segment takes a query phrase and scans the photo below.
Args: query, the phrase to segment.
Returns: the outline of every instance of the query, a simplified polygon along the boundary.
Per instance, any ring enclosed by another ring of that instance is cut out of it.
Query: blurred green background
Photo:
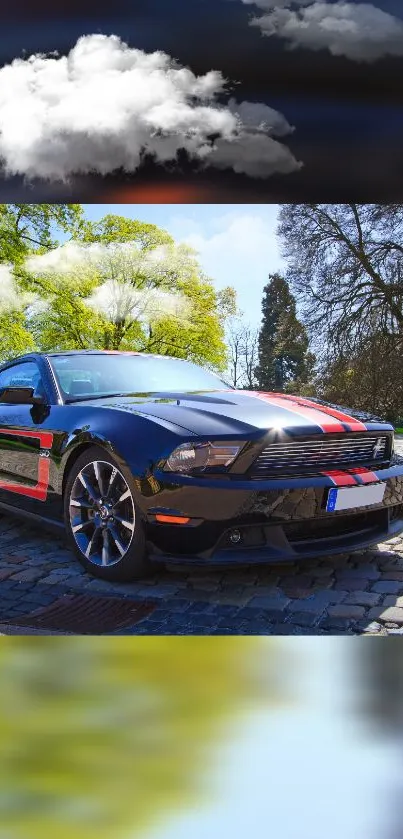
[[[152,826],[166,813],[205,798],[203,778],[229,726],[238,713],[271,703],[275,698],[275,675],[271,668],[276,642],[257,638],[65,638],[24,638],[2,638],[0,653],[1,694],[0,699],[0,755],[1,839],[117,839]]]

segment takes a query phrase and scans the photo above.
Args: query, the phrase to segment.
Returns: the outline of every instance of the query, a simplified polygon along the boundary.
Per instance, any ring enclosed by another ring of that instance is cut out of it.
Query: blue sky
[[[390,827],[395,813],[393,802],[399,783],[401,757],[398,750],[365,727],[353,712],[354,678],[353,646],[348,638],[305,638],[287,639],[283,652],[284,668],[290,672],[290,685],[296,697],[295,705],[283,709],[247,714],[242,724],[236,726],[226,745],[218,747],[213,770],[206,778],[207,790],[212,789],[206,805],[171,817],[149,834],[151,839],[208,839],[224,838],[243,839],[247,836],[260,839],[390,839]],[[295,660],[287,659],[291,652]]]
[[[198,251],[202,268],[214,281],[218,289],[230,285],[236,288],[239,308],[243,311],[245,319],[256,326],[260,324],[262,292],[269,273],[280,270],[283,265],[275,235],[279,207],[274,204],[83,204],[86,218],[97,220],[108,214],[117,214],[155,224],[165,229],[179,242],[187,242]]]

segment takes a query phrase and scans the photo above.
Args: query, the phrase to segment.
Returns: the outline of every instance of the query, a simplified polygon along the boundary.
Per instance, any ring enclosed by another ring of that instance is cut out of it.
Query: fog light
[[[238,544],[241,540],[241,532],[238,530],[232,530],[229,537],[231,543],[234,544]]]

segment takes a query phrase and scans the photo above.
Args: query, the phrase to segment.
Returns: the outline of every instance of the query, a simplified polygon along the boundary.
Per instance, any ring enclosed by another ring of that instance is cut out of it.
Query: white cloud
[[[36,299],[35,295],[19,291],[13,273],[13,266],[6,264],[0,264],[0,314],[12,311],[16,311],[25,309],[34,305]]]
[[[135,288],[128,282],[119,282],[115,280],[109,280],[96,289],[92,295],[86,299],[86,303],[115,323],[128,318],[141,321],[150,322],[156,321],[168,315],[182,321],[190,315],[190,307],[189,302],[183,295],[160,291],[159,289],[140,290]]]
[[[71,241],[44,254],[36,254],[26,259],[24,268],[36,277],[52,277],[54,285],[65,283],[67,278],[80,280],[84,275],[97,277],[101,282],[84,301],[113,322],[128,318],[151,322],[167,315],[173,316],[183,321],[190,317],[191,307],[184,295],[168,290],[174,285],[176,277],[185,278],[193,269],[195,258],[187,245],[175,246],[160,246],[150,251],[142,250],[135,242],[119,243],[95,243],[87,244]]]
[[[0,313],[10,310],[15,308],[17,296],[17,291],[12,271],[12,267],[3,263],[0,267]]]
[[[403,56],[403,21],[371,4],[367,3],[339,2],[333,3],[308,0],[252,0],[242,0],[243,4],[257,6],[265,14],[251,18],[250,25],[259,27],[262,34],[269,37],[276,36],[286,40],[290,48],[306,48],[314,50],[327,49],[335,56],[344,56],[352,60],[372,62],[384,56]]]
[[[296,171],[300,166],[286,146],[273,139],[273,135],[283,137],[292,129],[281,114],[263,105],[238,104],[232,99],[225,105],[219,101],[226,94],[227,83],[220,72],[213,70],[199,77],[162,52],[147,53],[130,47],[117,37],[97,34],[81,37],[67,56],[34,55],[26,59],[17,59],[0,70],[0,159],[7,174],[58,181],[67,179],[74,174],[98,173],[104,175],[122,168],[128,172],[137,171],[147,153],[163,164],[176,159],[179,150],[185,149],[190,156],[205,166],[215,165],[221,168],[231,168],[255,177],[264,177],[276,171],[286,173]]]
[[[260,259],[273,245],[271,237],[272,232],[268,227],[263,217],[257,214],[230,212],[214,219],[212,225],[214,229],[211,233],[206,232],[194,225],[193,232],[189,232],[185,237],[185,241],[199,253],[202,259],[217,257],[224,259],[228,258],[229,254],[236,254],[237,258],[241,256],[248,260]],[[177,219],[176,224],[182,223]]]
[[[169,230],[176,239],[181,239],[197,251],[204,271],[215,280],[217,287],[233,286],[237,293],[237,301],[247,320],[256,325],[260,321],[262,292],[269,273],[281,269],[283,264],[279,251],[275,233],[278,208],[274,205],[254,206],[240,205],[234,210],[224,212],[226,205],[222,205],[223,213],[217,216],[217,206],[214,207],[215,214],[205,222],[195,221],[190,217],[176,216],[172,218],[167,226]]]
[[[55,279],[74,276],[85,272],[89,274],[96,272],[99,276],[107,278],[116,277],[122,280],[140,276],[152,286],[165,282],[169,283],[173,277],[180,275],[184,278],[190,276],[197,265],[196,258],[187,245],[162,245],[149,250],[142,249],[136,242],[113,243],[92,243],[88,244],[72,240],[43,254],[35,254],[27,258],[24,263],[27,271],[37,276],[51,276]]]
[[[266,105],[261,103],[253,103],[246,101],[238,103],[233,98],[229,100],[228,106],[231,111],[239,116],[245,128],[251,128],[256,131],[260,130],[274,135],[278,137],[285,136],[293,132],[294,128],[290,125],[282,114]]]
[[[210,156],[210,160],[215,167],[225,169],[230,166],[238,174],[245,173],[254,178],[265,178],[277,173],[286,174],[293,170],[294,157],[287,147],[273,139],[268,138],[265,134],[246,134],[235,144],[226,140],[218,140]]]
[[[80,269],[85,264],[97,264],[101,258],[103,260],[106,250],[106,246],[101,244],[95,243],[84,245],[80,242],[70,241],[65,244],[41,254],[35,254],[27,258],[25,262],[25,267],[27,271],[36,275],[53,274],[67,275],[73,273],[76,269]]]

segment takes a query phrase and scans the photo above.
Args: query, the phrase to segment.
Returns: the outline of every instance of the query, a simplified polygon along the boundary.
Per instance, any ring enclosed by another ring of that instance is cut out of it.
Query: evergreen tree
[[[262,305],[262,324],[259,335],[259,348],[258,355],[259,361],[256,371],[259,389],[279,392],[289,389],[290,384],[294,384],[294,390],[307,381],[312,370],[315,358],[308,352],[309,342],[306,331],[302,323],[297,318],[295,297],[291,294],[287,281],[277,273],[269,276],[269,282],[264,289]]]

